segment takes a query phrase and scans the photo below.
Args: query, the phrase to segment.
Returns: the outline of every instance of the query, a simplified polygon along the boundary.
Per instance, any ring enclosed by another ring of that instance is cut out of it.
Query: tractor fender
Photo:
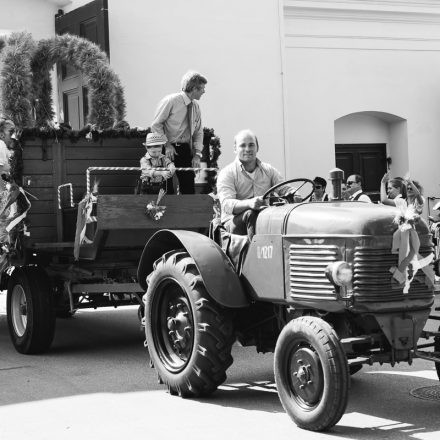
[[[243,289],[238,275],[229,259],[218,245],[212,240],[204,235],[192,231],[182,230],[160,230],[153,235],[146,244],[142,253],[137,272],[138,281],[143,289],[147,291],[147,277],[153,270],[153,263],[167,252],[184,248],[194,260],[209,294],[218,304],[230,308],[238,308],[247,307],[250,303]]]

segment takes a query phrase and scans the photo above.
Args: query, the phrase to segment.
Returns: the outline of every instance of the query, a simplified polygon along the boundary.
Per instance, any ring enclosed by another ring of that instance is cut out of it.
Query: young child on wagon
[[[144,145],[148,151],[140,160],[141,171],[140,194],[158,194],[160,189],[164,189],[167,194],[174,194],[173,180],[172,178],[175,172],[175,167],[172,161],[165,156],[162,152],[167,141],[164,135],[156,133],[148,133]],[[165,170],[157,170],[154,168],[165,168]]]

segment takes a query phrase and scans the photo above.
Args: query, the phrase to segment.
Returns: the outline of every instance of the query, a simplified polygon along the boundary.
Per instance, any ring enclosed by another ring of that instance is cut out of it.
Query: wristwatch
[[[202,153],[198,151],[197,152],[196,150],[195,155],[199,156],[199,158],[202,158]]]

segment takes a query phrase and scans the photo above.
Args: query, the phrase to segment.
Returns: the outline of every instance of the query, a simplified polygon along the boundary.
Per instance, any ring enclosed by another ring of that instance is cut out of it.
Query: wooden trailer
[[[139,160],[145,151],[140,138],[103,138],[95,142],[80,138],[75,140],[30,138],[22,139],[23,151],[22,181],[31,205],[26,218],[26,231],[20,233],[17,253],[11,260],[11,267],[2,275],[2,286],[7,289],[7,310],[9,331],[15,348],[22,353],[38,353],[49,349],[54,336],[56,317],[68,317],[83,308],[112,307],[138,304],[141,312],[143,291],[136,277],[138,262],[146,242],[159,229],[180,229],[206,231],[213,214],[213,200],[208,194],[182,195],[165,195],[160,205],[166,205],[165,213],[158,221],[146,215],[146,205],[158,196],[133,194],[139,175]],[[96,195],[90,194],[96,181],[97,185]]]

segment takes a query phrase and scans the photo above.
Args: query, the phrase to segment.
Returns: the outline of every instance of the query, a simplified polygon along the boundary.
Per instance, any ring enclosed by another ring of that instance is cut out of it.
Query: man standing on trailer
[[[168,158],[173,161],[177,168],[185,167],[200,168],[200,160],[202,156],[203,142],[203,129],[201,119],[201,113],[198,101],[205,92],[206,78],[196,71],[189,71],[182,78],[181,92],[167,95],[160,101],[151,127],[152,131],[166,136],[167,141],[165,153]],[[184,194],[195,194],[195,189],[194,179],[195,175],[194,171],[175,171],[179,184],[179,193]]]

